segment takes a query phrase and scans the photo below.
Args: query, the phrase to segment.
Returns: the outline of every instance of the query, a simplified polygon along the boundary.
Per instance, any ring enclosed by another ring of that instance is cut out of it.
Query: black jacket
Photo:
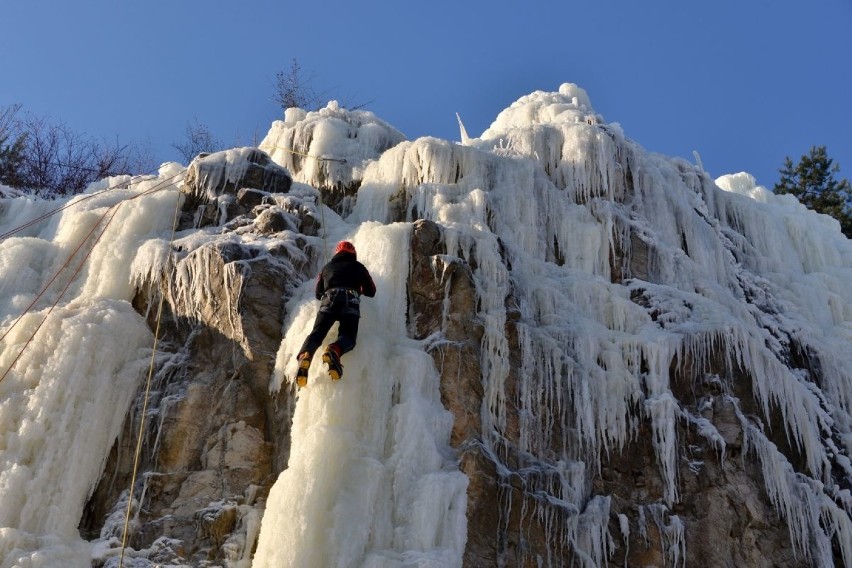
[[[343,288],[370,297],[375,297],[376,287],[366,267],[358,261],[355,254],[345,252],[341,252],[334,255],[330,261],[325,265],[317,279],[315,290],[315,297],[319,300],[328,289]]]

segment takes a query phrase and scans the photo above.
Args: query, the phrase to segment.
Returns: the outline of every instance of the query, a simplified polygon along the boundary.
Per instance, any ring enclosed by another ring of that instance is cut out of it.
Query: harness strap
[[[358,292],[350,288],[338,287],[334,287],[336,288],[331,288],[325,291],[323,295],[333,295],[339,292],[344,292],[353,297],[357,298],[361,295]]]

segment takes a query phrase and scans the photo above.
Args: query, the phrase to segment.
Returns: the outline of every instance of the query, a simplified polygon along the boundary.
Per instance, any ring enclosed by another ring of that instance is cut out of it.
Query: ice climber
[[[321,303],[311,332],[305,340],[298,354],[298,367],[296,382],[300,388],[306,386],[309,367],[314,353],[321,344],[335,321],[339,322],[338,337],[333,343],[329,344],[323,354],[322,359],[328,366],[328,373],[332,380],[340,380],[343,369],[340,360],[341,356],[355,347],[360,316],[360,295],[375,297],[376,287],[366,267],[358,261],[354,245],[347,241],[340,241],[336,246],[334,256],[322,269],[317,279],[315,290],[315,296]]]

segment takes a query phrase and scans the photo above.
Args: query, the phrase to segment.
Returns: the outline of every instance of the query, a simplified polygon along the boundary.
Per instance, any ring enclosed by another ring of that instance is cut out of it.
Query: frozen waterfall
[[[553,566],[566,557],[585,567],[620,563],[614,552],[634,537],[648,544],[655,529],[666,565],[681,566],[689,553],[690,520],[675,511],[691,498],[682,477],[704,466],[685,457],[683,431],[706,444],[720,464],[729,459],[731,437],[712,422],[715,406],[728,405],[741,437],[742,461],[756,464],[767,502],[786,524],[795,558],[814,565],[852,564],[852,247],[833,219],[808,211],[790,196],[774,196],[744,172],[714,179],[687,161],[649,153],[594,111],[586,91],[567,83],[556,92],[531,92],[502,112],[482,135],[461,145],[429,137],[410,141],[371,113],[330,106],[313,113],[291,108],[259,146],[293,176],[287,195],[257,195],[258,202],[286,220],[275,236],[256,232],[250,206],[237,220],[227,218],[234,195],[203,194],[220,223],[183,230],[171,252],[168,244],[180,193],[166,182],[177,179],[185,168],[168,163],[157,176],[103,180],[80,196],[52,202],[20,195],[0,199],[0,235],[63,205],[70,207],[0,241],[0,439],[0,567],[115,565],[114,526],[90,542],[77,531],[81,516],[147,370],[154,336],[132,303],[138,288],[159,282],[170,254],[183,254],[182,262],[160,292],[188,312],[218,309],[228,317],[217,331],[248,351],[245,330],[236,318],[242,270],[277,246],[304,264],[321,264],[339,239],[352,240],[378,286],[376,297],[363,299],[358,346],[343,357],[344,379],[333,385],[316,357],[305,389],[294,390],[295,356],[317,313],[312,280],[288,280],[284,323],[268,394],[293,404],[288,464],[274,474],[265,506],[244,505],[228,567],[461,567],[471,535],[469,482],[450,439],[455,417],[442,403],[443,373],[431,355],[446,338],[412,339],[408,318],[414,221],[427,219],[440,229],[442,253],[430,259],[437,283],[449,264],[467,269],[476,296],[470,313],[460,315],[481,327],[476,348],[482,406],[472,410],[482,428],[470,442],[494,466],[502,499],[493,515],[508,524],[511,491],[523,491],[521,518],[538,528],[547,554],[525,560]],[[632,445],[646,445],[660,480],[658,493],[639,503],[623,503],[596,485],[607,462]],[[252,252],[220,274],[235,296],[216,297],[204,280],[215,270],[201,247],[210,243]],[[687,403],[683,394],[709,386],[716,394]],[[148,567],[147,550],[134,550],[133,567]],[[87,261],[65,265],[80,246]],[[312,232],[301,234],[297,222],[308,216]],[[246,152],[228,152],[227,159],[238,163]],[[105,231],[95,246],[87,237]]]

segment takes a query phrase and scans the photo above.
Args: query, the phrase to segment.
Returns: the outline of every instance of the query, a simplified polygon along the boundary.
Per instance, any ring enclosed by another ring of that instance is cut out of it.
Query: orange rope
[[[133,182],[134,178],[139,177],[143,174],[131,177],[129,181],[118,184],[69,202],[27,222],[0,235],[0,240],[3,240],[20,231],[61,211],[112,190],[130,186]],[[181,172],[161,183],[163,183],[185,173]],[[142,194],[143,195],[149,192],[148,190]]]
[[[90,199],[108,191],[115,189],[129,186],[132,182],[132,178],[128,182],[113,186],[107,188],[76,200],[71,201],[60,207],[56,208],[17,227],[0,235],[0,241],[24,229],[61,211]]]

